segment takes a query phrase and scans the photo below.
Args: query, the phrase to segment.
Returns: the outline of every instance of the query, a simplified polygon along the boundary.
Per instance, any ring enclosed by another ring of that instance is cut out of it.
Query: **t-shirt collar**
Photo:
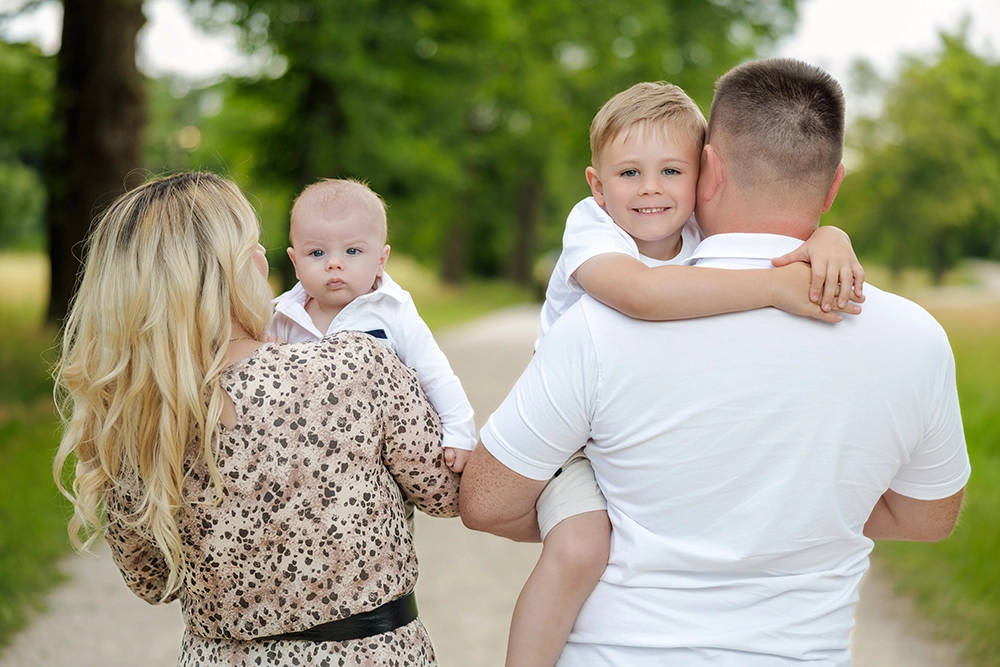
[[[800,239],[781,235],[760,233],[725,233],[706,237],[697,247],[694,252],[684,263],[689,265],[708,266],[770,267],[772,258],[783,255],[796,249],[804,242]]]

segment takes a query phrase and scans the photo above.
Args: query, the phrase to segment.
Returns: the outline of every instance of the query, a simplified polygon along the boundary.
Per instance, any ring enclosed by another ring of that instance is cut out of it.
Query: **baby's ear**
[[[391,248],[388,244],[384,245],[381,253],[377,271],[377,275],[381,276],[384,270],[385,265],[390,254]]]

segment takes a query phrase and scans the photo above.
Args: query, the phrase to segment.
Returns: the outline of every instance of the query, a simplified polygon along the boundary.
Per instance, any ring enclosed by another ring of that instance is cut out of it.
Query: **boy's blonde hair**
[[[622,133],[630,131],[634,126],[669,126],[670,130],[691,141],[700,150],[704,142],[707,123],[703,113],[690,97],[678,86],[664,82],[641,82],[614,96],[604,104],[593,120],[590,132],[590,143],[592,154],[592,165],[598,169],[601,152]]]
[[[362,208],[380,233],[382,243],[385,243],[387,236],[387,226],[386,205],[382,197],[375,192],[363,181],[348,178],[346,179],[323,179],[306,187],[295,199],[290,214],[290,243],[296,220],[303,214],[304,203],[311,199],[318,198],[317,204],[322,210],[335,212],[354,208]]]
[[[175,515],[183,507],[187,457],[196,443],[220,494],[221,485],[215,461],[221,415],[227,398],[220,379],[226,368],[234,318],[251,336],[262,339],[271,313],[271,290],[254,259],[261,233],[256,213],[235,184],[209,173],[188,173],[151,181],[123,195],[107,209],[89,236],[83,275],[62,333],[61,356],[55,368],[56,398],[64,428],[53,471],[57,487],[73,502],[74,514],[69,523],[70,540],[76,548],[84,550],[100,535],[102,509],[155,543],[170,568],[164,598],[177,588],[186,566]],[[116,486],[138,491],[130,508],[107,502],[108,494]],[[71,490],[64,489],[61,475],[71,456],[77,460]]]

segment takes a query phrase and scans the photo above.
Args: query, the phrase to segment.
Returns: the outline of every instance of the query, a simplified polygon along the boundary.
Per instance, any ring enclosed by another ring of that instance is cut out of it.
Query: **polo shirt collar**
[[[783,255],[796,249],[804,242],[800,239],[781,235],[758,233],[725,233],[706,237],[697,247],[692,255],[684,263],[689,265],[704,266],[758,267],[763,268],[771,267],[771,259]]]

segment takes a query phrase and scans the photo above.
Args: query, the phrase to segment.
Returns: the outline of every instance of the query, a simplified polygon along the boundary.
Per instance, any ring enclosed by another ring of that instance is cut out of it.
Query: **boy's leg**
[[[581,607],[601,577],[607,565],[610,547],[610,525],[603,496],[597,486],[589,461],[580,452],[572,457],[545,489],[538,500],[539,525],[542,533],[543,549],[539,560],[521,592],[514,610],[508,642],[506,667],[553,667],[560,654]]]

